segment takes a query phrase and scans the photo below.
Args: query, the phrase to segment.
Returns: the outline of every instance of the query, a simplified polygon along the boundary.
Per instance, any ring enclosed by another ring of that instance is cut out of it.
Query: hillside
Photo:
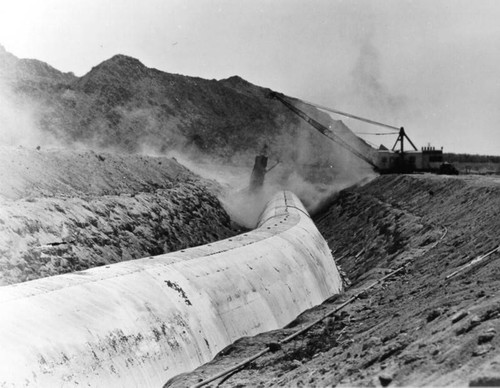
[[[297,171],[307,178],[307,166],[314,165],[322,169],[325,176],[337,175],[364,165],[338,146],[325,138],[277,101],[268,98],[269,89],[256,86],[236,76],[218,81],[167,73],[144,66],[139,60],[123,55],[117,55],[97,65],[81,78],[69,73],[63,73],[42,62],[31,59],[18,59],[0,46],[0,97],[9,104],[2,104],[3,113],[0,117],[0,128],[9,135],[15,132],[17,137],[10,145],[41,146],[55,144],[67,146],[81,144],[96,150],[103,149],[124,153],[146,153],[163,154],[175,150],[196,160],[212,159],[233,165],[251,165],[256,154],[267,144],[270,157]],[[329,115],[296,101],[300,106],[365,153],[370,153],[370,147],[356,136],[340,121],[333,120]],[[24,130],[28,135],[19,141],[19,135]]]

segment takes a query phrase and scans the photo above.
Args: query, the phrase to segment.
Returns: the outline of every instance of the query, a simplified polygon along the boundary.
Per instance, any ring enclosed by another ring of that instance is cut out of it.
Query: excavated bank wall
[[[159,386],[172,376],[192,369],[209,360],[223,348],[238,338],[278,328],[288,323],[304,310],[341,291],[341,280],[329,248],[298,199],[291,192],[283,192],[276,195],[261,215],[258,228],[251,232],[215,243],[173,253],[110,265],[71,274],[61,275],[0,288],[0,386]]]

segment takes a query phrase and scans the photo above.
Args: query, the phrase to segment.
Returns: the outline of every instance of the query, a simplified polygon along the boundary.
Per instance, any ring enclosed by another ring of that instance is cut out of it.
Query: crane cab
[[[383,173],[399,173],[422,172],[440,172],[440,169],[443,163],[443,149],[438,149],[430,146],[424,147],[419,151],[411,150],[402,152],[390,150],[383,146],[382,146],[377,150],[376,159],[377,157],[376,163],[380,172]]]

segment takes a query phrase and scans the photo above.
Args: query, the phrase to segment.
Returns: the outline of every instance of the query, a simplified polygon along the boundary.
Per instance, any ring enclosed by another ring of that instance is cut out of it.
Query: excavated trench
[[[312,222],[294,201],[269,205],[270,213],[261,217],[264,228],[216,243],[169,254],[136,260],[0,288],[0,300],[4,312],[0,322],[2,347],[0,375],[18,383],[32,382],[32,386],[53,386],[53,379],[72,385],[84,380],[96,384],[162,385],[173,375],[170,386],[192,386],[281,341],[334,310],[334,314],[308,331],[259,358],[226,380],[221,386],[358,385],[365,386],[451,384],[477,384],[500,381],[498,354],[500,321],[498,229],[500,216],[500,182],[496,178],[417,175],[413,176],[383,176],[361,186],[341,191]],[[348,288],[341,294],[293,318],[338,291],[323,288],[339,277],[315,266],[333,262],[330,249]],[[401,267],[396,274],[364,293],[365,288]],[[302,246],[305,241],[322,242],[320,252]],[[355,300],[340,311],[335,311],[353,296]],[[489,252],[489,256],[478,264],[468,265]],[[190,373],[178,375],[214,358]],[[272,266],[268,254],[280,263]],[[202,316],[189,315],[197,308]],[[211,295],[202,294],[213,287]],[[266,242],[258,249],[257,241]],[[312,257],[324,257],[319,262]]]
[[[333,315],[302,335],[255,360],[227,378],[217,379],[210,386],[248,386],[265,387],[288,386],[469,386],[500,386],[499,334],[500,330],[500,259],[498,232],[500,225],[500,179],[492,177],[468,176],[450,177],[425,174],[421,175],[382,176],[361,187],[353,187],[339,193],[326,210],[315,218],[316,225],[326,240],[341,271],[348,277],[351,284],[345,292],[302,314],[287,327],[237,341],[210,362],[172,383],[171,387],[192,386],[236,365],[333,311]],[[363,290],[401,267],[399,272],[377,284],[367,292]],[[354,296],[354,301],[340,310],[335,311]]]
[[[0,306],[3,313],[0,319],[0,382],[5,386],[55,386],[62,382],[66,385],[115,386],[160,386],[169,378],[192,369],[209,360],[225,347],[240,338],[279,328],[288,323],[303,311],[340,292],[342,287],[339,273],[327,245],[299,200],[291,192],[280,192],[270,201],[261,216],[257,230],[211,244],[163,255],[130,261],[84,271],[41,279],[0,288]]]

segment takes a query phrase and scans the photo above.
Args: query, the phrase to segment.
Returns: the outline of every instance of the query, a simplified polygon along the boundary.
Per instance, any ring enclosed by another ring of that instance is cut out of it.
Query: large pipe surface
[[[75,273],[55,276],[0,288],[0,386],[34,386],[39,387],[70,386],[160,386],[171,377],[193,369],[209,360],[222,349],[237,339],[284,326],[305,310],[341,291],[341,280],[329,248],[297,197],[289,192],[280,192],[268,203],[260,218],[258,228],[251,232],[215,243],[158,256],[119,263]]]

